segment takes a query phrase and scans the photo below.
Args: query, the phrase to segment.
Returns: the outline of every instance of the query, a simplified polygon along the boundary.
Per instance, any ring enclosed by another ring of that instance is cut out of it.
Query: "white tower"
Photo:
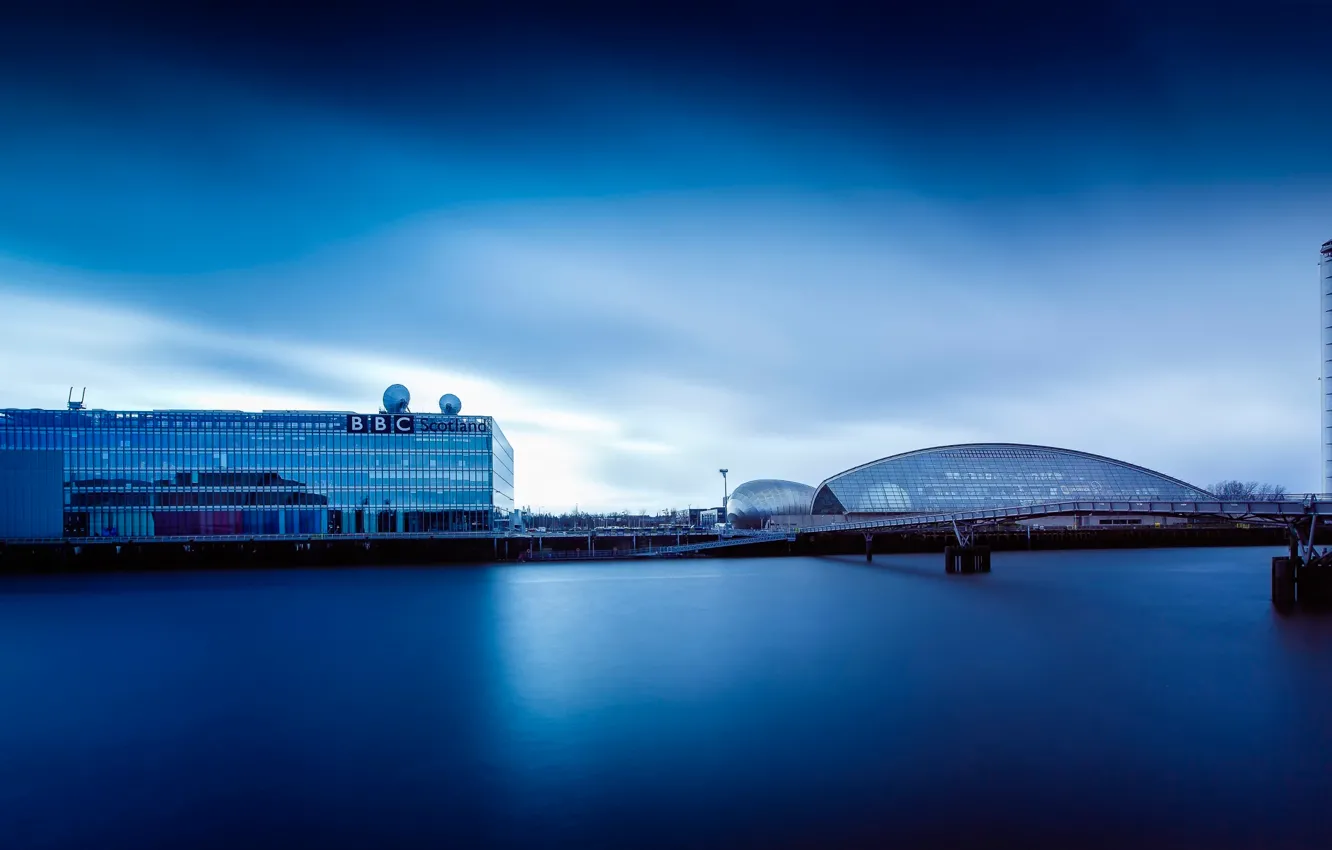
[[[1322,298],[1322,381],[1322,455],[1323,473],[1320,485],[1322,494],[1332,494],[1332,240],[1322,243],[1319,266]]]

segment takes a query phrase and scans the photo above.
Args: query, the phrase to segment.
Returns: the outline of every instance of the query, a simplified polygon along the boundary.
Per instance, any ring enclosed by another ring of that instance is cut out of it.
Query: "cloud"
[[[1224,477],[1263,478],[1300,490],[1318,487],[1317,292],[1311,253],[1324,237],[1309,194],[1241,189],[1146,196],[1131,216],[1122,196],[1088,197],[1039,215],[1025,204],[978,212],[906,195],[701,194],[488,206],[423,217],[295,263],[155,281],[159,296],[112,276],[12,262],[0,264],[0,384],[5,404],[52,406],[68,384],[87,385],[98,406],[372,409],[388,382],[407,383],[422,410],[447,390],[462,396],[466,411],[495,415],[516,447],[518,500],[547,508],[655,509],[719,501],[717,467],[730,467],[733,482],[770,476],[815,483],[841,469],[901,451],[967,440],[1035,442],[1108,454],[1200,483]]]
[[[570,405],[553,389],[500,384],[492,380],[407,359],[224,332],[106,304],[69,302],[0,286],[0,393],[6,407],[58,407],[65,386],[89,386],[89,407],[108,409],[298,409],[373,410],[385,385],[399,381],[416,390],[415,408],[433,410],[435,396],[422,394],[427,388],[453,392],[463,398],[465,411],[495,416],[515,448],[518,467],[517,495],[521,503],[558,510],[580,504],[585,508],[630,506],[645,510],[672,503],[668,492],[613,476],[595,476],[599,454],[610,451],[620,458],[655,457],[675,451],[669,442],[636,436],[627,424],[589,405]]]
[[[814,483],[844,468],[900,451],[965,440],[1040,442],[1111,454],[1198,482],[1232,476],[1318,487],[1318,329],[1313,254],[1329,230],[1325,118],[1310,109],[1329,87],[1316,38],[1304,12],[1188,14],[1065,7],[1055,16],[1040,3],[991,19],[936,10],[812,20],[743,7],[708,11],[708,25],[598,12],[523,36],[477,10],[368,21],[265,9],[260,21],[236,12],[69,18],[31,4],[0,56],[0,109],[21,128],[0,138],[0,404],[52,406],[71,383],[101,406],[373,409],[386,383],[406,382],[424,410],[445,390],[499,420],[518,452],[518,500],[545,507],[657,508],[717,502],[717,467],[730,467],[733,481],[775,476]],[[1051,29],[1100,33],[1097,43],[1049,37]]]

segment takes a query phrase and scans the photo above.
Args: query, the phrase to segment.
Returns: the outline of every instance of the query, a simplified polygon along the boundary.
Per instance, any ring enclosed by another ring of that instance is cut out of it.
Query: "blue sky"
[[[27,15],[0,37],[0,257],[0,404],[53,407],[73,382],[99,407],[372,408],[387,383],[404,381],[422,406],[447,390],[500,421],[518,452],[518,501],[537,508],[651,509],[718,502],[717,467],[729,466],[733,481],[775,476],[815,483],[845,467],[903,450],[965,440],[1037,442],[1109,454],[1203,484],[1222,477],[1265,479],[1302,491],[1318,486],[1318,244],[1332,236],[1332,115],[1324,107],[1332,65],[1315,38],[1332,20],[1317,3],[1092,4],[1080,9],[1019,1],[1000,15],[971,3],[857,18],[784,3],[634,13],[587,5],[499,18],[446,16],[422,6],[336,4],[316,20],[280,5],[261,17],[241,4],[211,16],[144,6],[105,18],[98,9]]]

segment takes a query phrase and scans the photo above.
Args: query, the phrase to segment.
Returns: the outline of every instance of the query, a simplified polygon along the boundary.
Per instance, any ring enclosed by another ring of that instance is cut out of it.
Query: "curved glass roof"
[[[778,515],[803,515],[808,514],[814,488],[808,485],[784,480],[760,479],[742,483],[731,493],[727,508],[728,520],[738,528],[761,528],[770,517]]]
[[[867,463],[829,478],[817,487],[813,500],[813,514],[882,513],[907,513],[994,508],[1064,500],[1154,499],[1187,500],[1212,498],[1207,492],[1166,475],[1117,460],[1067,449],[1017,444],[965,444],[912,451]]]

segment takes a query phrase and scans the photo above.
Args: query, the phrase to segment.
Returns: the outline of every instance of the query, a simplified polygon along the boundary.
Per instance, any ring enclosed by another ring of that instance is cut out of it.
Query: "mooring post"
[[[1312,510],[1306,557],[1297,567],[1296,581],[1298,586],[1298,599],[1301,605],[1307,607],[1326,608],[1332,601],[1332,555],[1326,552],[1320,555],[1315,547],[1316,526],[1319,520],[1316,504]]]
[[[1296,597],[1296,571],[1295,567],[1296,559],[1288,557],[1273,557],[1272,562],[1272,603],[1280,610],[1287,610],[1294,604]]]
[[[972,543],[968,545],[947,545],[944,550],[945,568],[946,573],[970,574],[991,571],[991,555],[989,546],[982,546]]]

